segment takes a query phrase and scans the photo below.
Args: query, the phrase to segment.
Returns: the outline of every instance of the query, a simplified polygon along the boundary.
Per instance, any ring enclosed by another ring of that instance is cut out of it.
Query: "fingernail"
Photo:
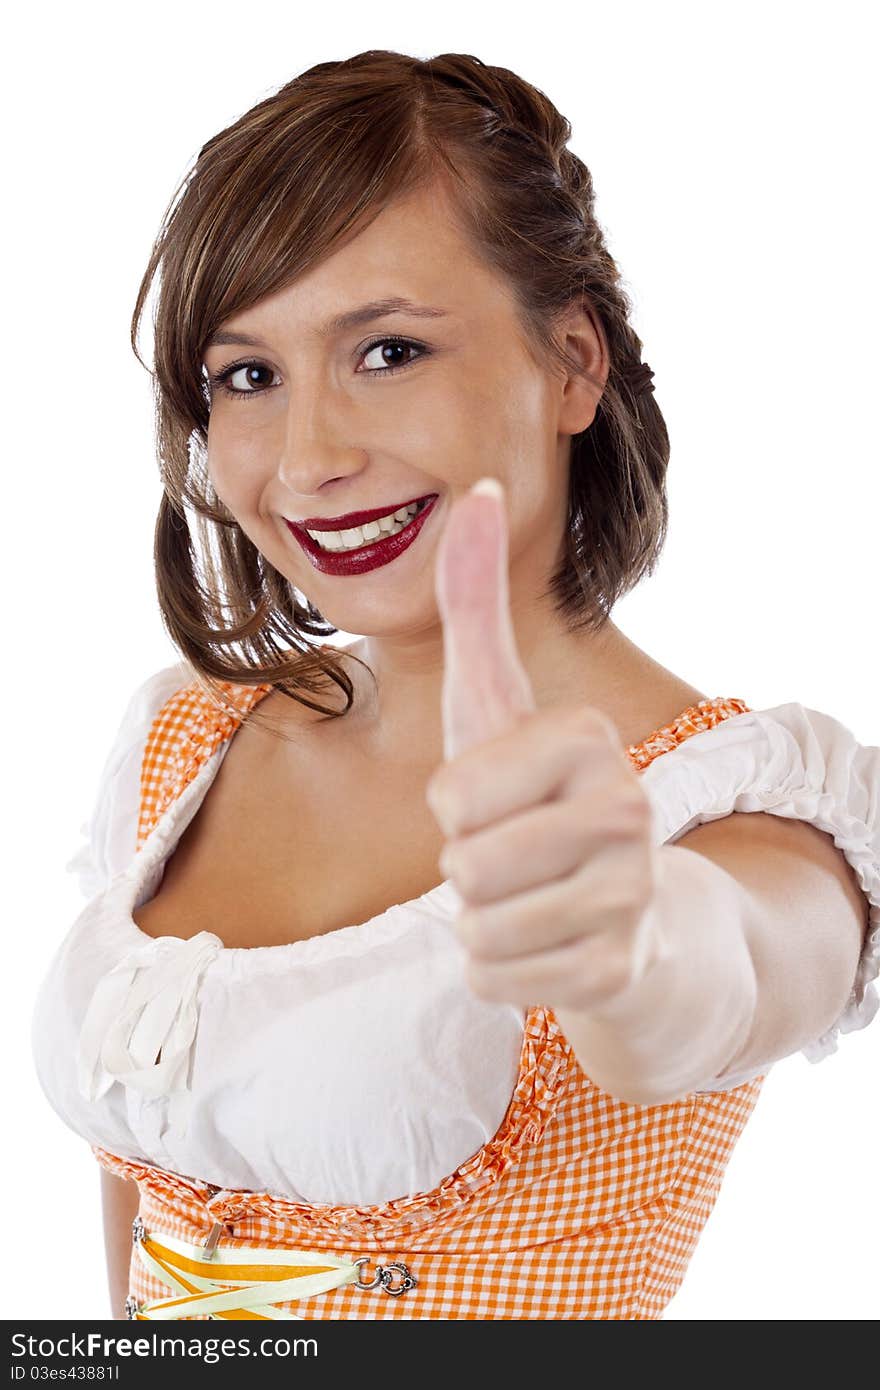
[[[502,485],[498,479],[490,476],[486,476],[477,481],[471,488],[472,493],[492,495],[503,500],[504,493]]]

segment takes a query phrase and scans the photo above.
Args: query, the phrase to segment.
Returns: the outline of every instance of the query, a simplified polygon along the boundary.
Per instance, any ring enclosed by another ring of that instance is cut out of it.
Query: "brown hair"
[[[337,631],[254,546],[216,494],[205,468],[210,399],[202,369],[205,342],[222,322],[293,281],[361,229],[394,197],[440,177],[450,189],[461,227],[483,262],[506,278],[538,362],[578,370],[553,337],[557,317],[578,296],[592,312],[606,338],[611,368],[593,423],[571,441],[567,542],[547,592],[570,628],[600,629],[618,598],[652,572],[666,537],[668,435],[629,316],[632,307],[595,216],[590,170],[566,146],[572,127],[542,92],[513,73],[467,54],[448,53],[424,60],[392,51],[370,50],[344,60],[316,64],[207,141],[171,199],[141,283],[131,323],[132,348],[142,363],[136,340],[145,304],[157,271],[161,280],[154,311],[154,385],[158,455],[164,489],[155,530],[155,572],[163,624],[209,694],[225,703],[216,681],[274,685],[300,703],[330,716],[351,709],[355,691],[337,649],[306,640]],[[346,692],[345,708],[333,709],[306,697],[327,689],[332,681]],[[194,511],[197,546],[187,521],[187,505]]]

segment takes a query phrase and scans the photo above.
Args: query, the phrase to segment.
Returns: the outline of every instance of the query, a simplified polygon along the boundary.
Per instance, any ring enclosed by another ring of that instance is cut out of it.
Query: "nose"
[[[301,379],[290,389],[278,449],[277,464],[279,481],[291,495],[310,497],[316,495],[324,483],[335,478],[348,476],[359,469],[363,462],[363,447],[351,443],[355,426],[353,408],[341,390],[337,390],[325,379],[306,382]]]

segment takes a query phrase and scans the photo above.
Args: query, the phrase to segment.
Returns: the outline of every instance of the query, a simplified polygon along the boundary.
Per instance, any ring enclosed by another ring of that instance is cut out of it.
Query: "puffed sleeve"
[[[140,684],[131,695],[112,740],[98,779],[90,816],[80,825],[81,845],[65,866],[66,872],[76,875],[80,891],[88,900],[99,892],[126,866],[135,852],[140,799],[140,772],[147,736],[154,717],[167,699],[194,678],[188,663],[182,661],[156,671]]]
[[[880,969],[880,747],[860,744],[847,727],[829,715],[792,702],[764,710],[743,712],[687,739],[649,764],[640,777],[651,801],[655,843],[673,843],[697,825],[737,812],[763,812],[806,821],[830,835],[849,863],[869,905],[869,924],[851,993],[844,1009],[830,1029],[800,1050],[813,1063],[837,1051],[839,1034],[866,1027],[879,1009],[875,981]]]

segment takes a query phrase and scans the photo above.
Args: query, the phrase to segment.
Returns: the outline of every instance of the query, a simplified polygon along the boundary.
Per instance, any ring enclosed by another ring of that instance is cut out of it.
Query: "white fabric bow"
[[[79,1090],[89,1101],[99,1100],[116,1080],[151,1097],[187,1089],[187,1064],[198,1021],[196,999],[201,973],[224,945],[215,934],[203,931],[188,939],[165,935],[127,953],[96,985],[80,1031],[77,1065]]]

